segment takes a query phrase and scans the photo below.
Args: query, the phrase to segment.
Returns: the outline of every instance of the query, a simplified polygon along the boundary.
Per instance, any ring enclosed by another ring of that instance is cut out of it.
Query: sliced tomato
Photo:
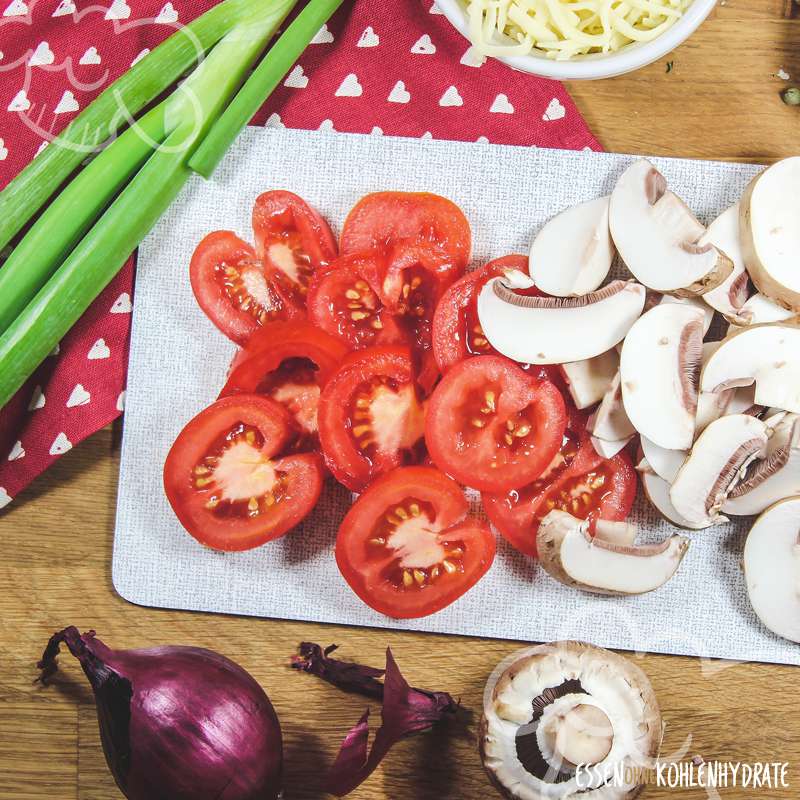
[[[269,398],[256,395],[238,395],[221,399],[201,412],[181,431],[168,454],[164,468],[164,482],[167,498],[184,528],[201,543],[216,550],[235,551],[250,549],[284,535],[303,520],[317,503],[323,485],[323,467],[320,457],[315,453],[284,454],[296,434],[290,415],[282,405]]]
[[[378,475],[403,464],[419,460],[423,456],[424,411],[418,395],[411,356],[407,348],[394,346],[370,348],[352,353],[324,387],[320,398],[318,419],[320,440],[327,465],[337,480],[354,491],[360,491]]]
[[[246,347],[238,352],[231,366],[227,382],[220,393],[220,397],[246,393],[264,394],[279,402],[289,411],[302,435],[297,445],[302,449],[318,447],[317,426],[317,413],[320,391],[340,365],[349,350],[344,343],[307,322],[302,321],[289,323],[269,323],[250,337]]]
[[[309,319],[317,326],[328,333],[339,338],[352,348],[361,348],[379,344],[397,344],[406,342],[408,336],[400,327],[391,312],[384,306],[376,286],[381,280],[386,270],[384,255],[376,251],[369,253],[360,253],[340,258],[312,279],[307,299]]]
[[[457,483],[432,467],[401,467],[376,479],[351,507],[339,529],[336,542],[336,559],[340,572],[353,590],[365,603],[378,612],[394,618],[414,618],[429,615],[452,603],[474,585],[489,569],[495,556],[495,540],[487,525],[467,516],[468,504]]]
[[[296,194],[281,189],[264,193],[257,198],[253,210],[252,221],[258,257],[262,260],[278,284],[299,304],[304,304],[309,281],[314,272],[332,262],[337,256],[336,241],[327,223],[319,213]]]
[[[346,254],[388,247],[402,239],[411,239],[435,245],[450,253],[458,269],[463,272],[470,259],[471,247],[471,233],[469,224],[461,209],[451,201],[435,194],[386,191],[366,195],[353,207],[345,221],[340,238],[341,253]]]
[[[437,364],[443,375],[455,364],[473,355],[497,354],[484,335],[477,313],[477,296],[486,282],[510,269],[527,271],[528,257],[521,255],[509,255],[491,261],[461,278],[449,288],[441,298],[433,318],[432,329],[433,349]]]
[[[460,362],[451,368],[433,392],[427,409],[425,439],[432,459],[440,469],[468,486],[485,491],[499,492],[526,485],[542,475],[560,448],[567,421],[566,409],[562,396],[552,383],[527,373],[510,360],[500,356],[485,356]]]
[[[547,470],[538,480],[524,487],[500,494],[482,493],[481,497],[484,508],[490,520],[505,538],[518,550],[533,557],[537,556],[536,539],[540,521],[550,510],[557,509],[566,511],[581,519],[624,520],[629,514],[636,495],[637,483],[634,469],[629,456],[624,451],[610,459],[605,459],[597,454],[585,429],[586,416],[573,411],[560,449]]]
[[[229,231],[217,231],[205,236],[196,249],[190,262],[190,277],[192,288],[199,305],[218,329],[235,342],[243,345],[256,329],[270,321],[303,318],[305,314],[303,306],[294,301],[271,277],[251,246]]]

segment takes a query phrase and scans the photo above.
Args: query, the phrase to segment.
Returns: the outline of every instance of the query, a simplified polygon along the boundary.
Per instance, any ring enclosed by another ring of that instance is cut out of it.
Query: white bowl
[[[633,71],[649,64],[664,56],[686,40],[702,23],[716,4],[716,0],[694,0],[681,18],[661,35],[649,42],[632,43],[613,53],[577,56],[565,61],[556,61],[536,52],[522,56],[502,57],[498,59],[515,69],[544,77],[560,80],[588,80],[612,77]],[[460,33],[468,38],[468,21],[462,0],[436,0],[437,6]]]

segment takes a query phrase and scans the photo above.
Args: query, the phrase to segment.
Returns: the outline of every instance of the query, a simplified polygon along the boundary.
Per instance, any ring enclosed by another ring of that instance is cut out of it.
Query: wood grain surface
[[[520,643],[154,610],[131,606],[116,595],[109,579],[118,460],[119,427],[102,431],[68,454],[0,515],[0,797],[4,800],[110,800],[121,797],[104,764],[90,691],[75,661],[63,656],[61,677],[49,689],[33,685],[34,665],[51,632],[68,624],[95,629],[107,643],[124,648],[160,643],[194,644],[219,650],[245,666],[268,691],[282,720],[285,738],[286,798],[321,798],[320,777],[347,729],[355,722],[367,703],[287,668],[288,658],[300,640],[340,643],[342,655],[380,666],[388,644],[412,684],[451,691],[470,709],[479,709],[483,684],[494,665]],[[800,151],[800,109],[784,106],[778,93],[791,84],[775,76],[781,67],[800,83],[800,23],[791,0],[725,0],[690,41],[661,61],[629,77],[568,86],[589,124],[607,149],[625,152],[765,162]],[[789,790],[730,789],[719,792],[723,798],[795,798],[800,796],[800,717],[797,699],[797,670],[756,664],[705,663],[684,657],[636,656],[655,686],[666,724],[664,752],[698,754],[708,760],[791,762]],[[364,800],[469,800],[496,796],[484,777],[475,747],[474,724],[464,731],[449,727],[399,744],[374,776],[352,796]],[[703,789],[671,790],[648,787],[648,799],[675,795],[690,800],[707,796]]]

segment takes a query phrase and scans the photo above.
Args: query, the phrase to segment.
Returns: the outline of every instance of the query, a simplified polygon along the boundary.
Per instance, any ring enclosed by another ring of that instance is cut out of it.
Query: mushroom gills
[[[645,288],[635,282],[613,281],[601,289],[581,297],[561,298],[524,296],[515,293],[513,289],[533,286],[531,279],[516,271],[509,271],[506,275],[489,280],[480,291],[477,303],[479,321],[488,341],[498,352],[520,363],[537,364],[560,364],[588,359],[606,352],[623,339],[643,308],[645,297]]]
[[[800,643],[800,537],[798,533],[798,521],[800,517],[800,497],[795,496],[776,503],[759,516],[750,531],[745,543],[743,561],[745,578],[749,599],[754,612],[766,627],[774,633],[793,642]]]
[[[785,308],[761,293],[755,293],[745,301],[734,319],[731,319],[732,324],[739,326],[746,325],[786,321],[796,316],[797,312]]]

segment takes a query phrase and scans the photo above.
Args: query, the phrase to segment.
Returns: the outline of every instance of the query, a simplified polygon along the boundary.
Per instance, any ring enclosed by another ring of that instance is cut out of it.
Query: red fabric
[[[329,128],[341,131],[467,140],[576,149],[601,149],[560,84],[515,72],[492,60],[476,67],[466,54],[468,44],[429,0],[362,0],[345,4],[311,44],[285,82],[270,99],[255,122],[305,129]],[[0,187],[4,185],[109,82],[126,70],[138,55],[214,4],[208,0],[117,0],[0,0]],[[133,263],[127,265],[16,398],[0,414],[0,508],[64,452],[118,416],[123,404],[133,277]]]

